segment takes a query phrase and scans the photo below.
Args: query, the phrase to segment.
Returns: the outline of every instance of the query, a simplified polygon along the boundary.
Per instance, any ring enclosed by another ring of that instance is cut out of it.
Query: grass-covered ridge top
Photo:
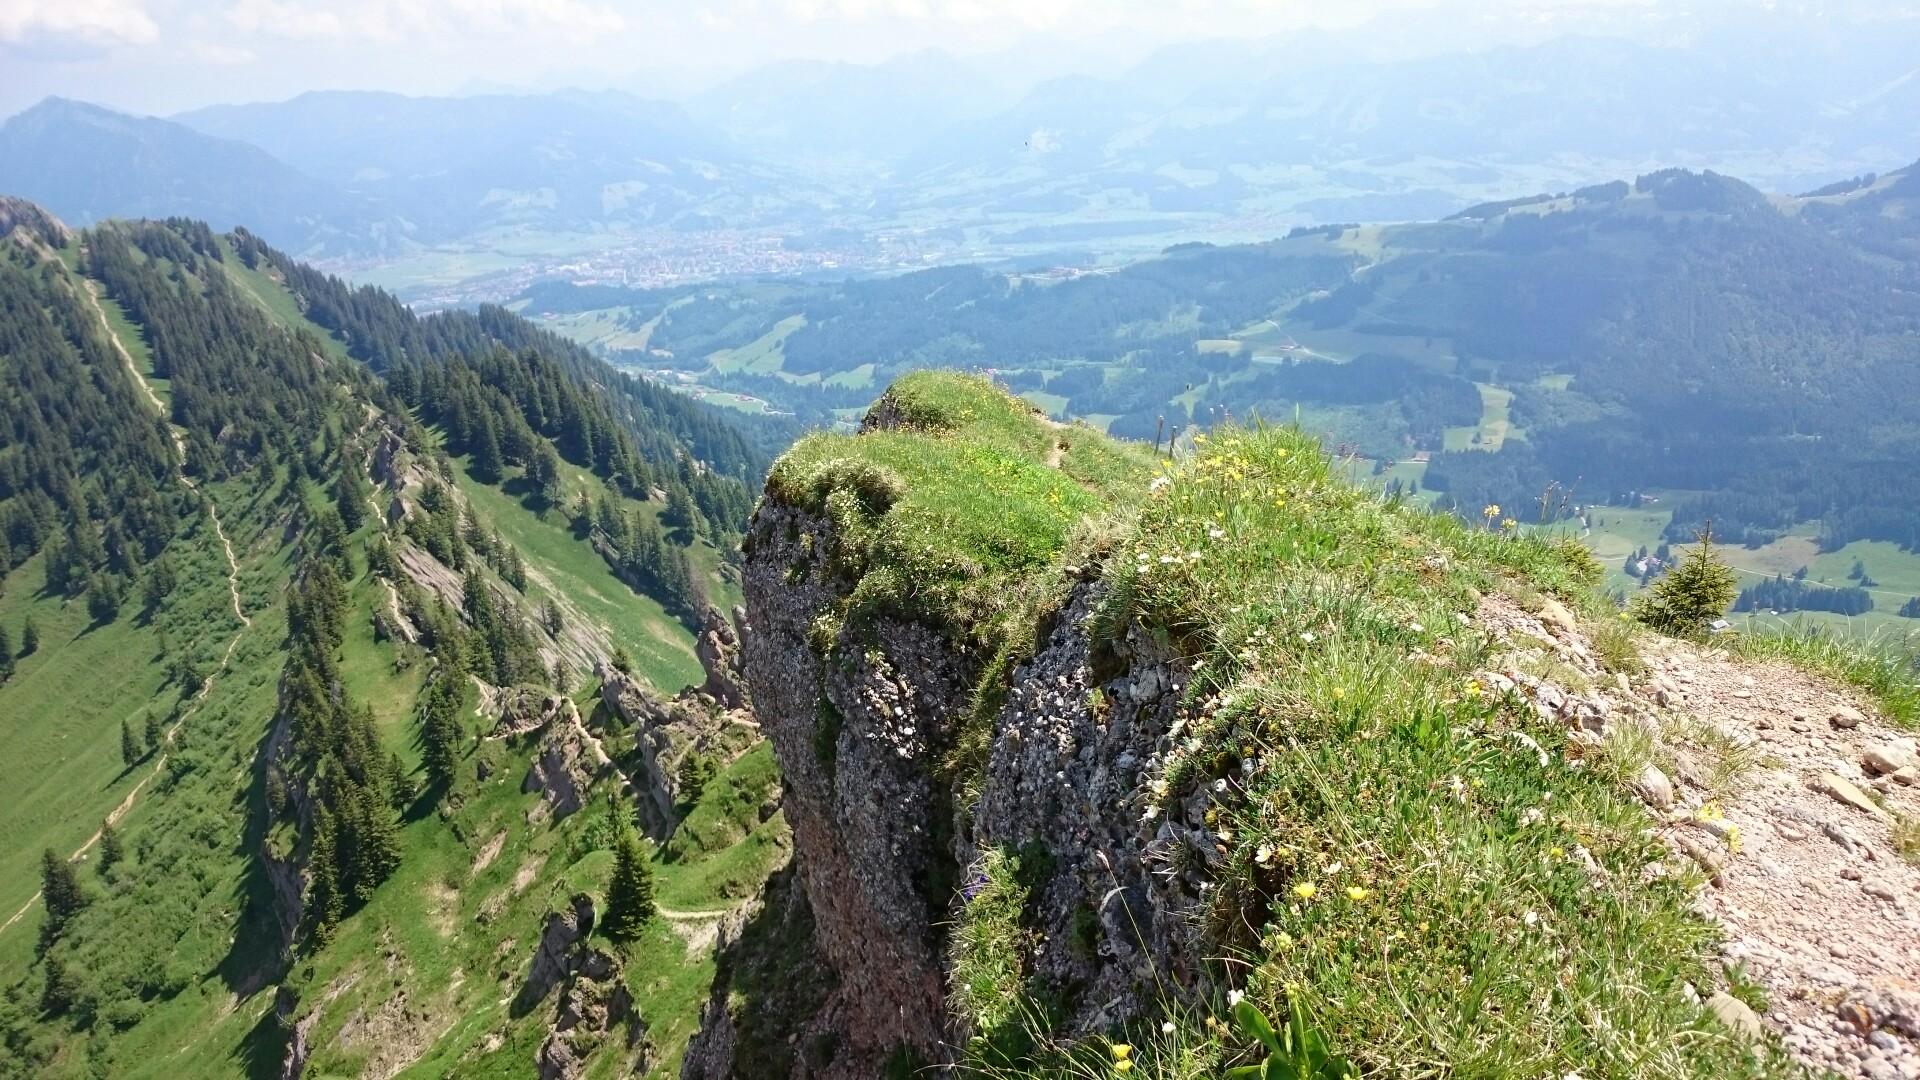
[[[1362,487],[1304,431],[1259,425],[1212,431],[1176,462],[1084,430],[1055,427],[990,383],[932,372],[897,384],[858,436],[816,435],[787,454],[768,481],[768,500],[827,515],[834,525],[813,555],[836,562],[852,585],[851,609],[870,601],[954,630],[956,643],[995,646],[973,715],[991,739],[992,681],[1010,676],[1031,617],[1068,589],[1070,565],[1099,578],[1106,597],[1089,631],[1097,638],[1135,625],[1164,640],[1185,672],[1183,717],[1133,796],[1148,833],[1208,789],[1209,885],[1200,900],[1214,977],[1270,1018],[1300,1014],[1364,1075],[1782,1076],[1784,1060],[1749,1048],[1705,1014],[1687,987],[1713,988],[1715,928],[1692,912],[1687,875],[1648,876],[1667,856],[1627,788],[1629,752],[1587,742],[1488,675],[1510,661],[1481,614],[1491,595],[1539,609],[1550,596],[1586,614],[1596,656],[1630,656],[1630,631],[1595,592],[1600,569],[1577,542],[1509,528],[1497,513],[1471,524]],[[969,1059],[980,1076],[1112,1075],[1108,1041],[1058,1039],[1044,1027],[1046,986],[1027,985],[1019,956],[1025,926],[976,898],[953,932],[966,991],[952,1002],[977,1032],[999,1024],[1036,1025],[1015,1059]],[[1136,1075],[1198,1080],[1259,1059],[1222,1000],[1187,1001],[1170,992],[1167,1015],[1111,1030]],[[1200,853],[1143,849],[1176,875]]]
[[[815,434],[797,444],[775,464],[766,485],[769,500],[829,516],[834,524],[833,550],[822,553],[858,585],[850,602],[852,610],[886,610],[948,628],[958,640],[991,641],[994,629],[1024,611],[1032,590],[1049,572],[1080,523],[1143,498],[1154,460],[1146,447],[1114,441],[1089,428],[1053,424],[1031,406],[984,379],[931,370],[904,377],[876,405],[861,435]]]

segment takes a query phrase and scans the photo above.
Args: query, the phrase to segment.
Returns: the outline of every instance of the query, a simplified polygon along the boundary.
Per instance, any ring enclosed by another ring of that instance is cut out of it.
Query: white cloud
[[[246,65],[254,62],[259,58],[252,50],[245,47],[208,41],[196,40],[188,43],[186,49],[188,56],[196,62],[211,66],[229,67]]]
[[[0,43],[18,43],[44,40],[73,41],[96,46],[149,43],[159,38],[159,27],[147,11],[142,0],[0,0]]]
[[[529,35],[579,40],[624,30],[628,24],[616,7],[594,0],[349,0],[333,4],[302,0],[236,0],[227,11],[228,21],[239,31],[300,40],[360,39],[384,43],[473,36],[502,37]]]

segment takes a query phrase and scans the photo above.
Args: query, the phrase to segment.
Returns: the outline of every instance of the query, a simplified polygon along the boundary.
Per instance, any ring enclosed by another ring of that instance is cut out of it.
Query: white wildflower
[[[1175,1024],[1171,1021],[1163,1021],[1160,1029],[1163,1034],[1172,1035],[1176,1029]]]
[[[1171,486],[1172,480],[1166,476],[1156,476],[1149,484],[1149,492],[1156,494],[1162,492]]]
[[[1227,996],[1227,1000],[1229,1008],[1236,1007],[1244,997],[1243,991],[1236,989],[1230,989]]]
[[[1149,805],[1143,811],[1141,820],[1144,822],[1150,822],[1156,819],[1161,809],[1156,805]]]
[[[1262,843],[1256,851],[1254,859],[1257,865],[1264,866],[1268,865],[1271,861],[1273,857],[1274,851],[1271,845]]]
[[[1224,793],[1227,789],[1227,781],[1223,778],[1215,780],[1213,787],[1214,791],[1218,793]]]
[[[1299,636],[1301,641],[1308,644],[1312,644],[1317,640],[1316,635],[1309,631],[1302,631]]]
[[[1523,916],[1523,922],[1530,927],[1537,925],[1539,918],[1538,914],[1532,910],[1527,910]]]
[[[1218,540],[1224,538],[1226,534],[1224,530],[1216,527],[1208,530],[1208,536],[1212,539]]]

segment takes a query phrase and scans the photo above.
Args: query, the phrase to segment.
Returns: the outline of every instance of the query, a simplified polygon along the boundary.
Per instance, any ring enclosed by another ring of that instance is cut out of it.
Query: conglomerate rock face
[[[750,630],[744,645],[745,668],[756,711],[785,775],[785,813],[794,833],[798,875],[812,906],[817,947],[836,971],[859,975],[842,981],[827,1011],[845,1052],[820,1075],[869,1076],[901,1044],[928,1058],[938,1054],[945,1032],[944,979],[935,924],[944,918],[953,862],[940,833],[933,773],[954,712],[963,707],[975,674],[973,666],[924,627],[881,621],[867,646],[849,642],[828,662],[808,642],[817,616],[831,609],[846,586],[805,554],[803,535],[817,535],[831,526],[822,518],[769,504],[755,518],[756,547],[744,570]]]
[[[785,811],[794,830],[797,877],[812,908],[816,948],[839,975],[837,989],[805,1026],[841,1048],[833,1062],[797,1068],[793,1075],[868,1076],[888,1057],[941,1063],[969,1034],[947,1008],[948,932],[979,885],[979,869],[989,849],[1017,855],[1038,873],[1031,892],[1032,978],[1059,991],[1067,1030],[1092,1031],[1147,1007],[1159,988],[1199,978],[1191,912],[1216,845],[1203,820],[1210,801],[1204,792],[1167,815],[1147,816],[1144,776],[1176,733],[1184,679],[1151,636],[1134,630],[1097,644],[1088,628],[1103,587],[1096,581],[1077,584],[1028,662],[1013,672],[1004,703],[992,718],[987,757],[958,791],[948,756],[981,674],[981,657],[922,625],[883,617],[844,627],[822,657],[817,623],[851,588],[811,554],[833,524],[824,517],[769,502],[757,515],[745,577],[751,629],[743,644],[747,679],[762,727],[773,744],[786,780]],[[1176,847],[1195,849],[1191,873],[1152,873],[1149,856]]]

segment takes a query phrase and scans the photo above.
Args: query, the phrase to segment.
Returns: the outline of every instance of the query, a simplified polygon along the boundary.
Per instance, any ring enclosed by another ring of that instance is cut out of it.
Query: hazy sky
[[[1450,0],[714,0],[165,0],[0,0],[0,116],[53,93],[140,112],[165,113],[208,103],[284,98],[311,88],[374,88],[433,95],[502,88],[615,87],[671,98],[769,60],[796,57],[870,62],[931,47],[989,56],[998,65],[1044,75],[1111,67],[1174,41],[1278,33],[1310,27],[1375,26],[1382,47],[1469,47],[1572,31],[1682,37],[1706,22],[1795,8],[1802,17],[1911,10],[1909,0],[1844,0],[1800,5],[1739,0],[1515,0],[1493,3]]]

